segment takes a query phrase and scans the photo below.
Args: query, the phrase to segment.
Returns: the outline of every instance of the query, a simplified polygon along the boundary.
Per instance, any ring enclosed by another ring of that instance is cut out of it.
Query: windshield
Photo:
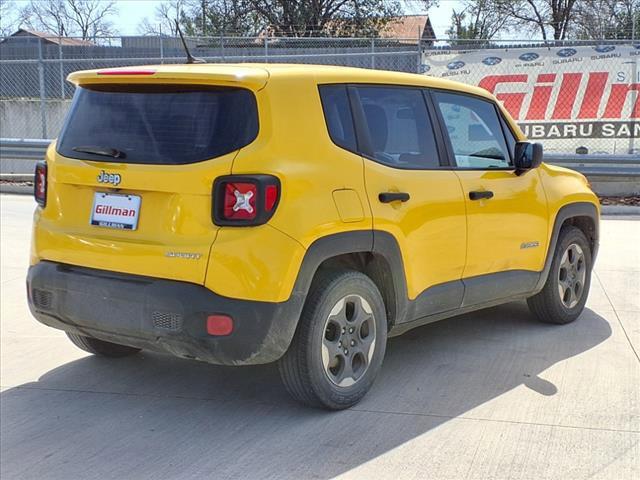
[[[255,97],[249,90],[237,88],[170,85],[123,85],[110,84],[78,88],[57,147],[58,152],[65,157],[125,163],[162,164],[187,164],[214,158],[234,151],[250,143],[256,138],[258,130],[258,117]]]

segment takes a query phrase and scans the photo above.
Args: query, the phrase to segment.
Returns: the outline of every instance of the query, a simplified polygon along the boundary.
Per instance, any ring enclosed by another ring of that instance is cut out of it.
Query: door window
[[[357,89],[364,115],[372,152],[368,154],[376,161],[395,168],[408,169],[423,169],[436,168],[440,166],[432,124],[422,90],[417,88],[412,88],[377,86],[358,86]]]
[[[434,92],[434,98],[444,121],[444,126],[449,138],[455,160],[457,166],[463,168],[483,169],[500,168],[509,168],[511,163],[509,151],[504,136],[496,108],[492,102],[467,95],[441,92]]]
[[[515,153],[515,145],[517,141],[515,136],[512,131],[502,114],[500,114],[500,120],[506,140],[509,153],[510,153],[511,163],[513,162],[513,158]]]

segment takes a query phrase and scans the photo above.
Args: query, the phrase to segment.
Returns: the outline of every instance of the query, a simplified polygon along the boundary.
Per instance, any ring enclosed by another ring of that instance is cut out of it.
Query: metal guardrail
[[[577,154],[565,154],[547,153],[544,158],[545,162],[573,169],[589,177],[640,177],[640,155]],[[20,139],[0,138],[0,159],[15,160],[40,160],[44,158],[46,149],[52,140],[32,139]],[[12,174],[2,174],[2,180],[10,180]],[[19,176],[23,178],[24,174]]]
[[[596,154],[559,154],[551,153],[544,156],[544,161],[550,164],[557,165],[573,169],[589,177],[640,177],[640,155],[618,155]]]
[[[0,159],[13,160],[38,160],[43,159],[47,148],[51,141],[47,139],[22,139],[0,138]]]

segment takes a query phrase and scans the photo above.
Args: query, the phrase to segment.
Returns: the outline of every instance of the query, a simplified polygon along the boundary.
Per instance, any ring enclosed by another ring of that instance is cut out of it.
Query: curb
[[[24,184],[20,184],[6,183],[2,182],[4,183],[0,183],[0,193],[5,194],[30,195],[34,194],[33,193],[33,185]]]
[[[601,214],[604,216],[614,216],[627,215],[636,216],[640,215],[640,206],[620,205],[601,205]]]

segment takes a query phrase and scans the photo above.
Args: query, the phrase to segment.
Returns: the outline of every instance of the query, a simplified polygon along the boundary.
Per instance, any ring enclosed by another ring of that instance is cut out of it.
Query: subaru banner
[[[460,51],[428,51],[423,54],[422,70],[425,74],[476,85],[496,95],[531,140],[543,142],[546,150],[555,152],[624,153],[640,153],[640,121],[640,73],[637,68],[640,57],[640,45],[608,45],[597,46],[491,49]]]

